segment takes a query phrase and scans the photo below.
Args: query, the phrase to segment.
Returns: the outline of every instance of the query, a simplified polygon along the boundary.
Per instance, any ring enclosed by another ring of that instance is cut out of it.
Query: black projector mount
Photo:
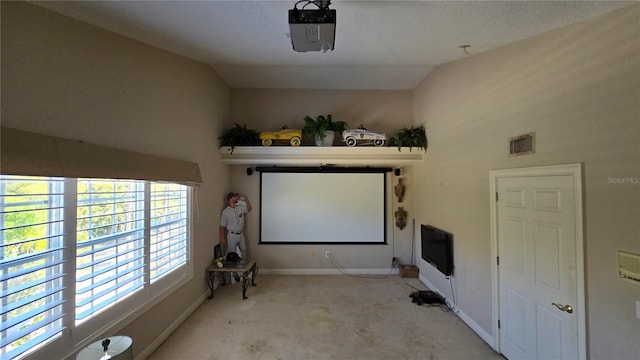
[[[331,3],[330,0],[320,0],[316,1],[302,0],[294,3],[294,9],[289,10],[289,23],[335,23],[336,17],[336,11],[328,8]],[[311,10],[305,9],[305,7],[310,4],[316,5],[319,9]],[[305,3],[300,10],[297,7],[299,3]]]

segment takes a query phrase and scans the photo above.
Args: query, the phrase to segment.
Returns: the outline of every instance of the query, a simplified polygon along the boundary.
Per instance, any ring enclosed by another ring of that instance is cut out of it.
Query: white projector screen
[[[385,202],[386,178],[385,169],[357,168],[345,168],[322,170],[315,168],[285,168],[276,170],[261,171],[260,243],[310,243],[384,244],[386,231]]]

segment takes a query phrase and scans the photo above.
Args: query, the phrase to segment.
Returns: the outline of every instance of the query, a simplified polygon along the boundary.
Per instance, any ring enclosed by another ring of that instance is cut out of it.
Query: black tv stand
[[[412,301],[418,305],[427,304],[445,304],[444,300],[441,296],[436,293],[432,291],[416,291],[411,294]]]

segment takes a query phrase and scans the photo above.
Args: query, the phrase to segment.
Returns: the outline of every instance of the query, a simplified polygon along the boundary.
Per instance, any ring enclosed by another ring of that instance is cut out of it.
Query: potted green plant
[[[228,146],[231,153],[233,153],[235,146],[252,146],[260,144],[260,134],[258,131],[247,128],[247,125],[241,125],[235,122],[234,126],[227,130],[218,138],[220,141],[220,147],[224,146]]]
[[[416,147],[422,149],[426,152],[426,150],[428,143],[426,135],[426,131],[423,125],[422,126],[415,128],[412,125],[411,128],[404,128],[399,131],[390,138],[389,142],[389,146],[397,146],[399,152],[402,147],[409,147],[411,152],[411,147]]]
[[[304,126],[302,130],[305,136],[314,138],[316,146],[332,146],[336,132],[341,133],[347,128],[348,124],[343,121],[333,121],[331,113],[327,116],[321,115],[317,116],[315,119],[309,116],[305,116],[304,121]]]

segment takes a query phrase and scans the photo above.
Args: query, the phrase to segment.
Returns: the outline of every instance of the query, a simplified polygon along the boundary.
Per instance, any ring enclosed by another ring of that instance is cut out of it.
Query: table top
[[[129,353],[130,356],[132,344],[132,338],[125,336],[113,336],[108,338],[110,342],[107,353],[112,357],[125,353]],[[89,345],[77,354],[76,360],[87,360],[102,359],[105,354],[104,352],[102,342],[104,339],[95,342]]]
[[[214,263],[210,265],[207,269],[208,272],[236,272],[241,271],[241,272],[249,270],[257,262],[254,259],[244,260],[239,263],[235,263],[224,261],[222,262],[224,266],[219,268],[218,265]]]

